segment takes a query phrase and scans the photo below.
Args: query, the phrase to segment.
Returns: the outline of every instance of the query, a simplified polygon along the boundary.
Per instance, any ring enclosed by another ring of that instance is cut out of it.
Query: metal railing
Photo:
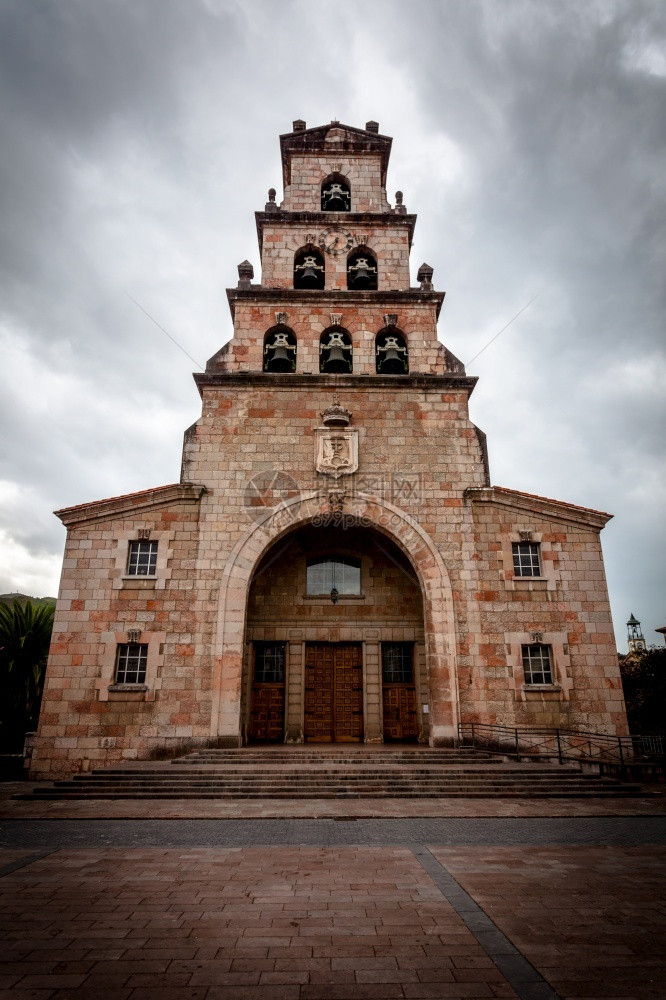
[[[609,767],[618,768],[623,772],[632,765],[662,767],[666,766],[666,737],[656,735],[618,736],[595,732],[547,727],[513,727],[464,721],[458,725],[459,744],[519,758],[544,759],[557,760],[561,765],[566,761],[598,764],[602,770]]]

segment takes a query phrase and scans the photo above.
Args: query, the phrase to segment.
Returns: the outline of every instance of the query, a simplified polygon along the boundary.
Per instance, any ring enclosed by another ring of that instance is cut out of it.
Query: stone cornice
[[[320,211],[310,212],[293,212],[279,210],[271,212],[255,212],[256,227],[260,254],[263,248],[263,227],[269,225],[278,226],[282,229],[305,226],[316,231],[325,230],[333,225],[352,230],[356,227],[377,227],[402,229],[407,228],[409,236],[409,247],[411,248],[417,218],[416,214],[396,213],[392,211],[372,212],[324,212]]]
[[[281,374],[258,372],[207,372],[205,373],[194,373],[193,377],[201,394],[204,389],[218,387],[247,387],[306,388],[361,389],[365,391],[378,390],[389,390],[396,392],[402,389],[442,391],[463,391],[470,395],[476,384],[478,378],[454,373],[441,374],[381,375],[371,375]]]
[[[164,486],[61,509],[54,512],[64,525],[68,527],[93,521],[154,508],[178,502],[198,503],[206,490],[205,486],[198,484],[185,484],[179,483]]]
[[[382,184],[385,185],[387,169],[392,145],[392,138],[376,132],[370,132],[366,130],[336,122],[332,122],[327,124],[280,135],[280,143],[284,186],[291,184],[290,168],[293,155],[301,155],[326,153],[331,158],[338,159],[346,153],[378,153],[381,159]],[[326,143],[327,133],[333,129],[344,132],[344,138],[335,143]]]
[[[270,288],[255,284],[248,289],[231,288],[226,290],[232,318],[235,318],[235,306],[237,301],[273,303],[276,308],[285,304],[301,304],[308,305],[325,303],[329,305],[351,306],[368,305],[387,311],[384,306],[389,304],[404,305],[434,305],[438,319],[445,296],[445,292],[435,291],[423,291],[417,287],[404,290],[387,290],[357,291],[345,289],[307,290],[294,289]]]
[[[570,522],[598,530],[601,530],[613,515],[600,511],[510,489],[496,486],[481,488],[466,488],[465,497],[475,503],[489,503]]]

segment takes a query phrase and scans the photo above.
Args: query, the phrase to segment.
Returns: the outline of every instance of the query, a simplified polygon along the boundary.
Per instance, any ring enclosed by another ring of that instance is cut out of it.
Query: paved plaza
[[[315,818],[288,815],[288,804],[275,816],[208,817],[196,804],[171,803],[171,816],[152,818],[154,802],[133,806],[134,818],[113,817],[101,802],[99,819],[90,816],[94,803],[68,803],[66,815],[53,815],[53,803],[42,803],[42,816],[34,815],[38,804],[4,801],[0,823],[0,908],[3,944],[0,954],[0,998],[27,1000],[332,1000],[518,997],[524,1000],[564,998],[634,1000],[666,997],[664,882],[666,819],[661,798],[646,803],[586,803],[584,815],[567,815],[567,803],[525,803],[511,816],[500,802],[480,816],[478,804],[456,802],[455,816],[431,803],[429,817],[405,802],[395,805],[392,816],[377,817],[340,805],[337,814]]]

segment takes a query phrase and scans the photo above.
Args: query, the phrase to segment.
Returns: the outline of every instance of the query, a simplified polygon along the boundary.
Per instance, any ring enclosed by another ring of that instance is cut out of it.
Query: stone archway
[[[432,744],[451,744],[456,740],[459,709],[457,677],[455,620],[451,587],[447,569],[431,538],[409,514],[387,501],[360,493],[345,500],[344,513],[330,511],[328,491],[314,491],[285,501],[254,524],[236,545],[225,565],[221,581],[213,656],[213,705],[211,721],[211,739],[221,746],[237,746],[240,742],[240,712],[246,607],[248,591],[255,569],[270,546],[295,529],[308,523],[322,523],[322,519],[349,518],[352,523],[373,528],[391,539],[404,553],[416,573],[422,591],[428,682],[430,701],[430,739]]]

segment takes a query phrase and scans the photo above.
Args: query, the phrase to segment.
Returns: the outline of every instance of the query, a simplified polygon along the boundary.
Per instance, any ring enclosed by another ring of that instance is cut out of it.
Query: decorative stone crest
[[[329,510],[332,515],[341,515],[344,510],[344,504],[346,496],[346,491],[342,490],[329,490],[328,495],[328,500]]]
[[[321,413],[324,426],[315,429],[315,466],[318,473],[331,476],[336,479],[356,472],[358,468],[358,429],[348,427],[352,416],[349,410],[341,406],[337,399],[333,404]]]
[[[383,319],[385,327],[396,327],[398,323],[398,314],[384,314]]]
[[[341,326],[342,322],[342,313],[331,313],[330,316],[331,326]]]
[[[332,405],[321,412],[322,421],[326,427],[348,426],[350,424],[352,415],[348,409],[342,407],[338,399],[335,399]]]
[[[286,325],[287,321],[287,312],[275,312],[275,319],[276,325]]]

